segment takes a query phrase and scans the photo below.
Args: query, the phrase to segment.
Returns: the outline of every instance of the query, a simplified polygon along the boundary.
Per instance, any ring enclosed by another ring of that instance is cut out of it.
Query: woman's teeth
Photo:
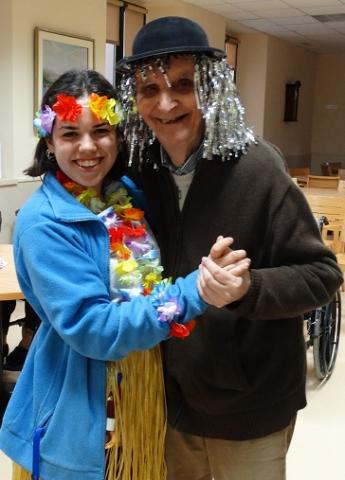
[[[100,161],[92,160],[83,160],[85,161],[78,160],[76,163],[81,167],[88,168],[96,166],[99,162]]]

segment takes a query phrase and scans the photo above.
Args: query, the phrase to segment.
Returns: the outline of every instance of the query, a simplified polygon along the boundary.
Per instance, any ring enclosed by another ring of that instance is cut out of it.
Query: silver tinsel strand
[[[218,155],[223,161],[238,157],[242,153],[246,153],[247,149],[251,143],[255,142],[255,137],[253,131],[245,126],[244,119],[244,109],[241,104],[233,78],[233,73],[225,59],[218,59],[204,55],[193,55],[195,62],[195,68],[194,81],[197,106],[201,109],[205,122],[205,130],[203,150],[203,157],[209,159]],[[136,149],[138,149],[140,162],[143,160],[142,156],[145,148],[153,143],[155,135],[146,125],[138,113],[135,100],[136,96],[135,72],[139,73],[144,79],[148,69],[158,69],[163,75],[166,80],[167,86],[171,87],[167,74],[169,57],[164,57],[156,60],[152,60],[149,65],[145,64],[137,65],[123,76],[120,86],[121,98],[123,103],[124,117],[124,134],[130,150],[129,166],[131,165]]]

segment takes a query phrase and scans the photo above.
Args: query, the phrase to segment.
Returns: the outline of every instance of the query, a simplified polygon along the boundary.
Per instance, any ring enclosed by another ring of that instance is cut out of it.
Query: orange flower
[[[131,252],[126,246],[121,243],[116,242],[111,244],[111,250],[116,253],[117,257],[121,259],[127,260],[130,258]]]
[[[97,118],[97,119],[101,119],[103,111],[105,104],[108,100],[106,96],[100,96],[96,93],[92,93],[89,98],[89,101],[88,101],[90,109]]]
[[[122,218],[123,216],[124,220],[131,221],[138,221],[142,219],[144,214],[145,213],[141,210],[136,208],[126,208],[122,213]]]

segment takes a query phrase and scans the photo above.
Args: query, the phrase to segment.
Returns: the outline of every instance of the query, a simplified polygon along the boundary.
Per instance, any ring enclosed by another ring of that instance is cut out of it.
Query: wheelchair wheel
[[[314,320],[313,351],[314,363],[316,374],[319,379],[322,380],[330,376],[334,368],[338,350],[341,321],[341,296],[340,291],[337,291],[332,301],[325,306],[317,309],[313,312]]]

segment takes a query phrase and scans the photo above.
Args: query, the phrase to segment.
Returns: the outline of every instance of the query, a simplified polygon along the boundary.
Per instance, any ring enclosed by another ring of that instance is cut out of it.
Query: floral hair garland
[[[104,202],[98,197],[94,188],[86,188],[74,182],[59,169],[56,173],[57,179],[64,187],[71,194],[81,203],[98,215],[107,228],[110,242],[110,289],[113,302],[119,303],[124,301],[128,301],[139,295],[150,296],[152,304],[156,311],[158,321],[169,325],[171,336],[183,339],[189,335],[196,322],[192,320],[184,324],[178,323],[181,310],[176,298],[167,297],[166,291],[172,280],[162,278],[163,267],[159,263],[159,254],[143,219],[144,212],[132,206],[131,199],[125,188],[121,186],[114,191],[106,192]]]
[[[51,135],[54,121],[56,117],[62,121],[67,121],[76,122],[78,117],[82,111],[82,105],[78,103],[76,98],[62,93],[57,95],[57,99],[52,108],[48,105],[44,105],[37,113],[33,123],[39,137],[44,138]],[[122,110],[120,102],[106,96],[101,96],[93,92],[89,97],[86,105],[99,120],[103,120],[112,125],[118,125],[122,120]]]

